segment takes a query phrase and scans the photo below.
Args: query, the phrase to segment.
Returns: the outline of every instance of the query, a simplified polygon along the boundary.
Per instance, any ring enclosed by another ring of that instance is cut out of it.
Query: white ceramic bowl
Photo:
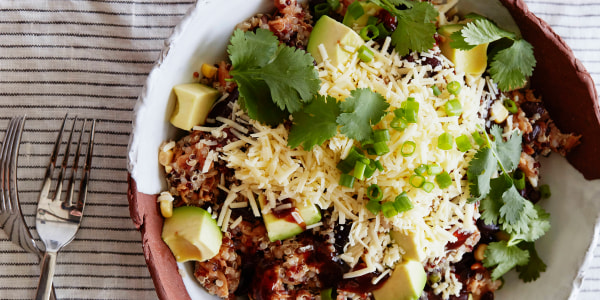
[[[158,148],[162,141],[174,137],[176,130],[167,122],[176,101],[171,90],[174,85],[193,81],[193,72],[199,70],[202,63],[212,64],[225,57],[225,48],[236,24],[258,12],[268,12],[272,6],[272,0],[230,0],[226,1],[210,0],[199,0],[195,8],[190,11],[168,40],[159,60],[150,74],[137,104],[129,155],[130,187],[130,206],[132,217],[142,232],[144,244],[144,252],[156,286],[157,292],[161,299],[183,299],[187,297],[186,289],[192,299],[213,299],[195,281],[191,264],[177,266],[168,249],[160,239],[161,218],[156,208],[155,195],[166,188],[161,170],[158,163]],[[563,158],[554,153],[551,158],[542,160],[542,181],[552,186],[552,197],[541,204],[551,213],[552,228],[548,234],[538,241],[537,248],[541,257],[548,265],[547,271],[535,282],[526,284],[517,279],[514,272],[506,277],[506,286],[497,293],[497,299],[564,299],[577,296],[583,273],[592,256],[590,249],[599,233],[598,219],[600,208],[600,181],[588,181]],[[503,0],[512,7],[511,11],[527,16],[526,6],[520,1]],[[595,91],[592,84],[589,95],[595,103]],[[553,47],[566,46],[559,37]],[[585,76],[581,80],[583,85],[589,87],[591,80],[586,81]],[[547,31],[548,39],[552,40],[553,31]],[[572,55],[567,46],[564,56]],[[532,15],[525,20],[536,20]],[[538,66],[543,63],[538,58]],[[536,26],[543,27],[543,22]]]

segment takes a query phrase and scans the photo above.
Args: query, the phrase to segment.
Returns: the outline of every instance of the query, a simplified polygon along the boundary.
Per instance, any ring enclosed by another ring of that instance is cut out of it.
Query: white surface
[[[194,11],[177,27],[173,36],[168,42],[168,50],[163,51],[163,58],[149,76],[147,86],[138,103],[130,154],[130,170],[138,185],[139,191],[147,193],[158,193],[164,185],[157,161],[157,151],[159,144],[173,133],[167,120],[173,104],[171,89],[174,84],[191,81],[191,74],[204,62],[213,62],[224,55],[225,47],[235,24],[259,11],[267,2],[237,0],[233,1],[200,1]],[[497,293],[497,299],[558,299],[575,298],[579,292],[583,273],[593,256],[590,246],[597,245],[594,237],[598,237],[597,221],[600,210],[600,181],[588,182],[561,157],[555,155],[542,162],[543,182],[550,184],[553,196],[542,204],[551,213],[552,227],[551,231],[537,243],[541,258],[548,264],[548,269],[536,282],[525,284],[512,275],[506,277],[506,287]],[[190,269],[188,267],[184,281],[194,299],[210,298],[206,293],[194,280]],[[219,26],[198,25],[219,23]]]

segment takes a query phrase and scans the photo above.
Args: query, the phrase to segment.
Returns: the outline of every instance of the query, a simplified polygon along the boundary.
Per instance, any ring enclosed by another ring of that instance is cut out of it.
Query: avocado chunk
[[[451,24],[449,25],[442,26],[438,29],[438,33],[444,37],[440,44],[440,49],[443,55],[453,62],[455,66],[455,70],[458,72],[463,72],[470,75],[478,77],[484,73],[487,67],[487,53],[488,43],[482,44],[477,46],[472,49],[467,51],[455,49],[450,46],[451,38],[450,39],[451,34],[462,29],[466,25],[462,24]]]
[[[406,260],[401,263],[396,265],[392,274],[382,287],[372,292],[375,300],[415,300],[419,298],[424,289],[427,278],[426,273],[423,266],[420,262],[412,260]]]
[[[393,240],[398,246],[404,250],[403,259],[408,260],[414,260],[420,262],[424,260],[426,256],[422,246],[415,232],[407,231],[392,231],[391,236]]]
[[[205,123],[206,118],[209,113],[212,106],[219,95],[219,93],[216,89],[197,83],[184,84],[176,85],[173,89],[177,99],[176,105],[170,121],[175,127],[189,131],[195,126],[202,125]]]
[[[189,206],[182,206],[174,209],[171,217],[164,220],[162,234],[162,238],[174,255],[177,262],[184,262],[192,260],[197,261],[205,261],[217,255],[221,246],[222,240],[222,234],[220,229],[216,222],[208,212],[202,208]]]
[[[270,241],[284,240],[285,239],[290,238],[302,232],[306,229],[306,226],[313,225],[321,220],[321,214],[319,209],[313,204],[309,202],[299,201],[290,198],[285,204],[289,203],[293,207],[282,210],[271,209],[270,213],[262,214],[265,225]],[[265,196],[261,194],[258,198],[259,204],[262,210],[266,206],[267,202]]]
[[[325,48],[328,58],[333,66],[337,66],[348,61],[352,54],[344,49],[345,45],[356,49],[365,43],[358,33],[341,23],[327,16],[322,16],[315,25],[309,38],[307,46],[307,51],[314,57],[316,62],[320,63],[324,61],[319,50],[319,45],[323,44]]]

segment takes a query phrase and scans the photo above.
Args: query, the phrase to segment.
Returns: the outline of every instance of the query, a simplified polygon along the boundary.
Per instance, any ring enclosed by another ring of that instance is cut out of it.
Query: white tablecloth
[[[127,198],[127,152],[133,108],[147,76],[172,29],[196,2],[187,0],[1,0],[0,5],[0,136],[4,136],[9,117],[24,114],[28,116],[21,151],[18,174],[21,199],[28,224],[33,225],[38,192],[56,131],[65,112],[81,117],[98,118],[94,164],[85,218],[76,239],[59,254],[55,282],[57,296],[61,299],[155,299],[156,295],[143,257],[139,234],[129,218]],[[530,9],[550,24],[564,38],[598,83],[600,79],[600,0],[527,0]],[[16,247],[0,230],[0,299],[30,299],[34,296],[39,272],[37,257]],[[600,299],[600,248],[596,247],[594,261],[587,271],[579,299]]]

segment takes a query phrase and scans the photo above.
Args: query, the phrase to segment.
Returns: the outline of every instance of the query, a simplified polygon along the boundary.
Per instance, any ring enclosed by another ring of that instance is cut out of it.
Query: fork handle
[[[42,266],[36,294],[36,300],[46,300],[50,299],[50,295],[52,291],[52,284],[55,271],[56,262],[57,256],[57,252],[53,252],[47,251],[44,255],[42,262]]]

